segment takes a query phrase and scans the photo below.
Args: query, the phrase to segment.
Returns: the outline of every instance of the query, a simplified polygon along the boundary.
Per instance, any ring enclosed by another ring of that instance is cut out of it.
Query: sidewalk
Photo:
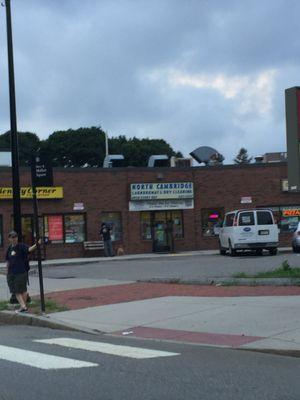
[[[46,260],[42,261],[43,267],[57,266],[72,265],[82,265],[91,263],[108,262],[113,262],[125,260],[133,260],[154,259],[178,257],[182,257],[204,255],[215,255],[219,254],[219,250],[198,250],[196,251],[189,251],[174,253],[155,253],[133,254],[111,257],[90,257],[74,258],[62,259]],[[290,247],[282,247],[277,249],[279,253],[287,253],[291,252],[292,248]],[[0,272],[6,270],[6,262],[0,262]],[[30,261],[31,268],[37,268],[37,261]]]
[[[69,311],[50,314],[46,317],[19,316],[20,322],[31,319],[31,324],[37,324],[32,320],[39,320],[39,325],[44,321],[45,325],[62,326],[92,333],[161,340],[167,340],[238,349],[264,350],[300,356],[300,286],[245,286],[189,285],[166,283],[123,282],[104,279],[66,279],[60,280],[46,278],[44,282],[46,297],[68,307]],[[38,278],[31,277],[30,295],[38,294]],[[0,286],[1,298],[7,298],[5,276],[0,276]]]

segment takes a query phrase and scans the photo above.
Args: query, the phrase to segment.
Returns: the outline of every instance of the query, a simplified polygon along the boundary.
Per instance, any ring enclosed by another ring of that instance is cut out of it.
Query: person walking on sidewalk
[[[104,252],[106,257],[113,257],[114,255],[114,253],[111,238],[111,229],[109,225],[104,222],[103,222],[101,226],[100,233],[104,243]]]
[[[29,247],[29,246],[23,243],[18,243],[18,236],[15,231],[11,231],[8,236],[10,244],[7,250],[6,254],[7,276],[7,281],[10,293],[15,295],[20,305],[18,312],[27,312],[28,310],[26,305],[27,297],[28,297],[27,290],[28,268],[28,254],[36,249],[37,245],[35,244]]]

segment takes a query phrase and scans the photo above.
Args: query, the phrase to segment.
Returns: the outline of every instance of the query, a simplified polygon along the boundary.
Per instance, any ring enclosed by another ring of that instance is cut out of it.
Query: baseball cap
[[[8,237],[18,237],[18,235],[16,231],[13,230],[9,232]]]

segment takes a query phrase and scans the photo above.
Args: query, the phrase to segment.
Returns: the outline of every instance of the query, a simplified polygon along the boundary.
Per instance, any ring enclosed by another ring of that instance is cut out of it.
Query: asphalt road
[[[70,399],[75,400],[152,400],[156,399],[171,400],[213,400],[217,399],[228,400],[298,400],[300,391],[299,373],[300,369],[300,359],[252,352],[223,349],[206,348],[201,346],[139,340],[82,334],[77,332],[69,332],[30,327],[0,326],[0,375],[0,399],[11,400],[53,399],[58,400]],[[144,359],[138,359],[117,355],[38,342],[35,340],[56,340],[60,338],[74,339],[86,342],[101,342],[102,346],[113,345],[135,347],[142,351],[146,349],[168,352],[178,354]],[[25,361],[34,363],[34,357],[38,352],[39,360],[39,367],[25,365],[20,359],[19,352]],[[84,364],[75,368],[70,365],[63,369],[65,359],[80,363],[91,363],[91,366]],[[50,356],[60,357],[60,364],[52,370]],[[4,358],[14,350],[14,360],[9,361]],[[14,362],[18,358],[19,362]]]
[[[249,274],[254,274],[258,272],[270,270],[280,267],[284,260],[288,260],[291,266],[300,267],[300,254],[295,254],[291,253],[280,253],[275,256],[269,256],[267,252],[262,256],[256,256],[250,253],[235,257],[216,255],[186,255],[176,254],[171,256],[152,259],[132,260],[121,260],[115,259],[111,261],[104,261],[81,265],[54,266],[44,267],[44,277],[53,278],[61,278],[71,277],[93,279],[105,279],[130,281],[145,280],[156,278],[191,280],[231,277],[234,273],[245,272]]]

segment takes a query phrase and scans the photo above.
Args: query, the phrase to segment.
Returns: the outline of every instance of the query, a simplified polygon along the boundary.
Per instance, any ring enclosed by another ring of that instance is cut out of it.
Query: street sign
[[[53,171],[52,166],[50,161],[47,157],[38,155],[36,155],[32,157],[31,169],[32,181],[33,186],[37,187],[48,186],[53,186]]]

